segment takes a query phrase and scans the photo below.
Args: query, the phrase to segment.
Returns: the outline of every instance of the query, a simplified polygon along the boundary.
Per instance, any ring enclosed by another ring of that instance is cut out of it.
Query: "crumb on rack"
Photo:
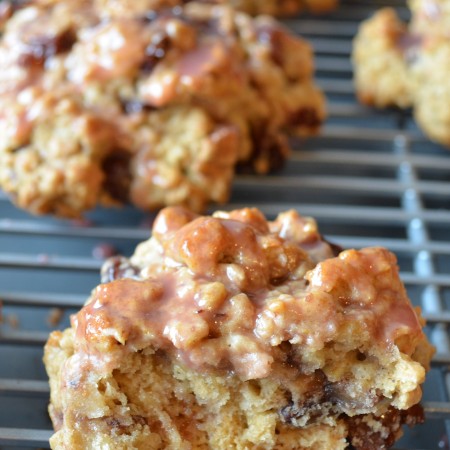
[[[17,329],[20,325],[19,319],[17,315],[15,314],[10,314],[5,316],[4,317],[4,321],[12,328]]]
[[[112,245],[108,243],[98,243],[92,250],[92,255],[94,259],[96,259],[103,260],[111,257],[116,255],[118,252],[116,248]]]
[[[51,308],[48,314],[47,318],[47,322],[49,326],[55,327],[60,323],[62,319],[64,314],[64,310],[62,308],[54,307],[56,308]]]

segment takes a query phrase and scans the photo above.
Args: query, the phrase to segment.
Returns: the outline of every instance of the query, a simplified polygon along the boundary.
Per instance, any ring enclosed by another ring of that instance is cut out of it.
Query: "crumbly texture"
[[[397,106],[401,108],[412,107],[417,123],[430,138],[446,146],[450,146],[450,85],[448,81],[448,75],[450,68],[450,2],[446,0],[410,0],[409,5],[412,17],[409,24],[402,23],[393,9],[387,8],[380,10],[371,18],[362,24],[354,42],[353,57],[356,91],[362,103],[378,107]]]
[[[52,332],[46,346],[44,360],[50,378],[51,400],[49,411],[56,431],[50,442],[53,449],[213,449],[271,449],[378,450],[390,447],[400,437],[402,424],[413,425],[424,420],[420,406],[421,388],[433,351],[423,332],[420,311],[412,307],[399,277],[394,255],[381,248],[343,251],[336,256],[335,249],[322,239],[314,221],[289,210],[270,223],[257,209],[244,209],[201,217],[180,208],[166,208],[156,217],[151,238],[138,246],[132,258],[113,257],[102,268],[102,281],[73,320],[71,329]]]
[[[267,16],[254,19],[227,6],[214,6],[192,2],[173,8],[178,2],[167,0],[63,0],[35,0],[16,10],[11,10],[0,43],[0,185],[19,206],[38,214],[51,213],[61,216],[75,217],[98,204],[117,205],[130,202],[143,209],[155,209],[167,205],[183,205],[197,211],[203,210],[210,201],[223,202],[228,199],[231,182],[237,168],[263,173],[280,167],[289,153],[286,134],[309,135],[317,132],[325,114],[324,97],[313,82],[313,55],[310,46]]]

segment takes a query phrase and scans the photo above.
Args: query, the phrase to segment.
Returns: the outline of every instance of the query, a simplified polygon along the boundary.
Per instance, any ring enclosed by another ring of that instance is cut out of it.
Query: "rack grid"
[[[361,20],[368,17],[376,8],[387,5],[396,7],[404,18],[409,16],[402,0],[344,0],[336,12],[321,17],[301,16],[283,21],[286,25],[309,40],[316,50],[317,81],[327,94],[329,117],[319,137],[302,142],[293,139],[294,153],[282,172],[263,177],[239,175],[235,180],[230,203],[220,207],[228,210],[244,206],[258,206],[269,218],[290,207],[316,218],[323,235],[344,247],[385,246],[397,254],[402,277],[412,302],[421,307],[427,320],[427,333],[437,349],[424,390],[424,402],[427,424],[406,432],[397,449],[449,449],[450,420],[450,151],[428,141],[416,126],[410,112],[393,109],[377,111],[359,105],[353,91],[350,57],[352,39]],[[103,249],[129,255],[137,243],[149,237],[152,216],[128,207],[113,210],[97,209],[88,214],[85,221],[77,222],[32,216],[16,208],[0,192],[0,297],[3,307],[0,329],[0,450],[47,448],[51,425],[46,412],[49,390],[42,362],[42,348],[51,329],[68,327],[69,316],[81,306],[92,288],[98,284]]]

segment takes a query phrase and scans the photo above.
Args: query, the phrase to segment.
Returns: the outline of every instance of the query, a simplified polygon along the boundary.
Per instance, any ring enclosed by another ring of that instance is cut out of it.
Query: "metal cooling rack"
[[[360,21],[386,2],[373,0],[359,1],[344,0],[339,11],[329,15],[286,20],[287,25],[310,40],[316,49],[317,80],[326,92],[329,100],[329,118],[321,136],[304,143],[294,142],[295,151],[289,163],[281,173],[262,178],[249,176],[236,178],[231,202],[226,209],[254,205],[271,217],[283,210],[294,208],[317,219],[323,234],[343,247],[386,246],[397,254],[403,279],[413,303],[422,307],[428,323],[427,332],[438,350],[425,386],[426,424],[406,433],[396,448],[433,450],[447,448],[450,431],[450,342],[448,330],[450,322],[450,152],[427,140],[416,127],[409,113],[393,110],[378,112],[362,107],[356,102],[352,87],[350,58],[351,42]],[[46,413],[49,391],[42,360],[42,348],[50,329],[67,327],[69,315],[81,306],[91,289],[98,284],[102,255],[113,250],[126,255],[131,254],[136,244],[149,236],[149,227],[152,217],[131,208],[120,210],[95,210],[81,223],[33,217],[11,205],[5,196],[0,196],[0,298],[4,306],[0,334],[0,450],[23,448],[48,448],[51,425]],[[397,6],[404,18],[409,15],[402,1],[392,0],[389,4]]]

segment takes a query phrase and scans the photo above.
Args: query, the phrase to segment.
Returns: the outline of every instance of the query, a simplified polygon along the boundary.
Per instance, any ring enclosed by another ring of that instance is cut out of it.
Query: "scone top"
[[[229,293],[243,293],[256,297],[258,293],[279,285],[286,281],[303,279],[305,272],[315,265],[303,246],[315,249],[316,253],[321,252],[320,259],[332,256],[330,247],[324,243],[317,232],[314,222],[301,218],[292,211],[280,216],[276,223],[269,223],[257,209],[245,209],[233,211],[231,213],[219,212],[211,216],[196,216],[179,209],[166,209],[156,220],[153,230],[153,236],[162,243],[166,256],[182,266],[186,266],[195,278],[222,282]],[[296,234],[294,242],[289,236],[292,232]]]
[[[409,358],[420,348],[427,348],[420,320],[411,305],[399,277],[395,257],[383,248],[343,251],[335,258],[330,245],[323,241],[313,220],[290,211],[281,214],[273,221],[268,221],[257,209],[244,209],[202,217],[180,208],[167,208],[160,213],[154,224],[152,238],[140,245],[131,259],[113,258],[103,267],[104,283],[97,287],[86,305],[74,319],[73,324],[76,329],[76,346],[81,354],[89,354],[99,370],[102,364],[114,367],[126,352],[167,352],[183,363],[200,370],[227,370],[246,380],[269,377],[283,369],[287,380],[298,374],[309,374],[321,369],[330,379],[342,377],[342,371],[348,371],[347,379],[352,379],[352,363],[368,370],[377,360],[395,373],[402,370],[414,381],[411,390],[399,396],[396,407],[408,407],[418,401],[425,368]],[[386,396],[395,397],[399,385],[376,386],[376,380],[368,380],[375,392],[367,402],[376,402],[383,390]],[[426,351],[422,362],[427,367],[430,351]],[[339,386],[340,396],[344,392],[346,386]]]

